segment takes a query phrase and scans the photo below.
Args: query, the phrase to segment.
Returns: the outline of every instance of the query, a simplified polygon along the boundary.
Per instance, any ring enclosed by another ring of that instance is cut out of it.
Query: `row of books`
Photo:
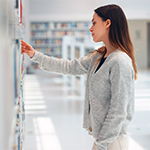
[[[80,36],[78,37],[83,36],[87,36],[85,35],[90,36],[91,32],[90,34],[90,31],[73,31],[75,32],[71,31],[32,31],[31,34],[31,38],[34,37],[48,38],[53,37],[61,37],[65,35],[71,35]]]
[[[31,23],[30,26],[31,29],[49,29],[49,23]]]
[[[62,42],[62,40],[60,39],[32,39],[31,43],[33,44],[31,45],[43,45],[56,44],[60,45]]]
[[[50,22],[47,22],[43,23],[31,23],[31,24],[30,28],[33,29],[64,29],[69,28],[69,29],[73,28],[78,29],[83,29],[88,28],[92,25],[91,24],[90,22],[52,22],[48,23]]]
[[[24,145],[24,137],[25,119],[25,115],[24,100],[23,95],[24,77],[25,73],[24,66],[24,56],[25,55],[21,54],[21,41],[17,39],[16,39],[14,43],[13,50],[13,65],[14,71],[13,69],[14,77],[14,97],[15,119],[16,123],[15,130],[15,140],[13,144],[17,149],[17,150],[21,149],[19,150],[23,149]]]
[[[42,48],[37,47],[39,48],[36,48],[36,50],[41,52],[47,55],[51,56],[60,57],[61,55],[61,47],[45,48],[42,47]]]

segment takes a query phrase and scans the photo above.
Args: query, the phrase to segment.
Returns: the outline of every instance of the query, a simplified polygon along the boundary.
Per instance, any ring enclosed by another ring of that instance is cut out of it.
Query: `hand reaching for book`
[[[35,54],[35,51],[32,46],[22,40],[21,41],[22,49],[22,53],[26,53],[31,59]]]

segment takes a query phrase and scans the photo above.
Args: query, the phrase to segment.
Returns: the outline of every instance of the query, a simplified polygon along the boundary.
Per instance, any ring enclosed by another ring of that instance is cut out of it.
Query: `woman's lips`
[[[93,33],[92,36],[94,35]]]

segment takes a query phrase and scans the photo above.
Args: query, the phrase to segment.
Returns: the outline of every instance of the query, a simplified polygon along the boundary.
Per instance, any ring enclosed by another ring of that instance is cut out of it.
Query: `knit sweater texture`
[[[85,96],[84,103],[84,113],[83,126],[95,139],[97,146],[97,150],[107,150],[107,144],[115,141],[118,136],[122,134],[127,134],[127,130],[129,123],[132,119],[134,112],[134,70],[132,66],[132,62],[130,58],[126,53],[119,50],[116,50],[108,55],[107,59],[105,61],[98,71],[94,74],[96,68],[94,65],[96,60],[102,56],[97,53],[92,55],[89,57],[86,56],[78,59],[70,60],[65,60],[47,56],[41,53],[36,51],[35,55],[30,59],[33,61],[38,63],[40,68],[45,71],[62,74],[71,75],[86,75],[87,79],[86,80]]]

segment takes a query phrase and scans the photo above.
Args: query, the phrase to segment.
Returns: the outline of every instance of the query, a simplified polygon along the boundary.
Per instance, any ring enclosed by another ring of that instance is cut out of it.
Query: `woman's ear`
[[[111,24],[111,20],[109,19],[107,19],[106,22],[105,26],[106,24],[106,28],[109,28]]]

